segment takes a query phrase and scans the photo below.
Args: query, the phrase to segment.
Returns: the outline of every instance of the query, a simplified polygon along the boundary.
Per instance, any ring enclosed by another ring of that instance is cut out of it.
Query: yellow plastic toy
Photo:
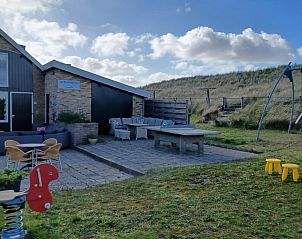
[[[297,182],[299,178],[299,173],[298,171],[299,165],[295,164],[290,164],[290,163],[288,164],[282,164],[283,170],[282,177],[282,181],[285,181],[288,175],[288,170],[291,169],[292,169],[293,179],[294,182]]]
[[[280,175],[282,174],[281,161],[280,159],[266,159],[265,173],[266,172],[268,174],[272,174],[274,170],[276,173],[277,171]]]

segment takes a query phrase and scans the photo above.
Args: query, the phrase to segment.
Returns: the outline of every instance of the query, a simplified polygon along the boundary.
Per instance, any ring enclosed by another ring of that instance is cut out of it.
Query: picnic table
[[[202,129],[189,128],[162,128],[159,126],[146,126],[148,127],[143,127],[154,132],[154,145],[155,147],[159,147],[161,141],[171,142],[171,143],[176,145],[179,149],[179,153],[185,153],[186,151],[187,145],[192,144],[197,144],[198,146],[198,151],[199,153],[203,153],[204,149],[204,136],[209,135],[216,135],[221,133],[217,131],[201,130]]]

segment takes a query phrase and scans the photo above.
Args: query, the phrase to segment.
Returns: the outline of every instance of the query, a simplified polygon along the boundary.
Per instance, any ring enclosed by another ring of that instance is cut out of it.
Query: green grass
[[[198,127],[223,131],[221,135],[209,138],[208,143],[219,144],[233,148],[263,152],[257,157],[247,160],[239,160],[234,162],[177,168],[153,172],[144,176],[82,190],[74,190],[54,193],[54,206],[46,213],[35,213],[26,208],[25,225],[29,233],[38,239],[67,238],[104,238],[108,239],[119,238],[139,239],[178,238],[300,238],[302,231],[300,224],[302,217],[302,201],[300,197],[302,190],[301,182],[293,183],[289,175],[288,181],[281,183],[279,175],[268,176],[264,172],[264,158],[269,157],[279,157],[285,162],[295,162],[301,164],[301,134],[288,134],[283,131],[275,131],[265,130],[261,132],[261,142],[255,142],[256,131],[228,128],[217,128],[205,125],[198,125]]]

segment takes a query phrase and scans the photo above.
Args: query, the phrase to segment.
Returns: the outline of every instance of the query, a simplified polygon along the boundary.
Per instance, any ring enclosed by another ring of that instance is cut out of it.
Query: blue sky
[[[300,28],[302,3],[298,0],[240,0],[151,0],[32,0],[23,1],[19,0],[0,0],[0,13],[3,19],[0,23],[0,27],[19,43],[26,45],[26,50],[39,60],[43,64],[54,59],[73,65],[130,85],[137,86],[184,76],[204,75],[256,69],[271,66],[286,64],[290,61],[301,64],[302,46]]]

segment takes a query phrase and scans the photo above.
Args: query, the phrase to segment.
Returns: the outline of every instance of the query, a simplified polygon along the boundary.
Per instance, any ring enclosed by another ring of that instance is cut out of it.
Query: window
[[[3,122],[8,122],[8,92],[0,92],[0,123]]]
[[[8,87],[8,54],[6,53],[0,53],[0,87]]]

